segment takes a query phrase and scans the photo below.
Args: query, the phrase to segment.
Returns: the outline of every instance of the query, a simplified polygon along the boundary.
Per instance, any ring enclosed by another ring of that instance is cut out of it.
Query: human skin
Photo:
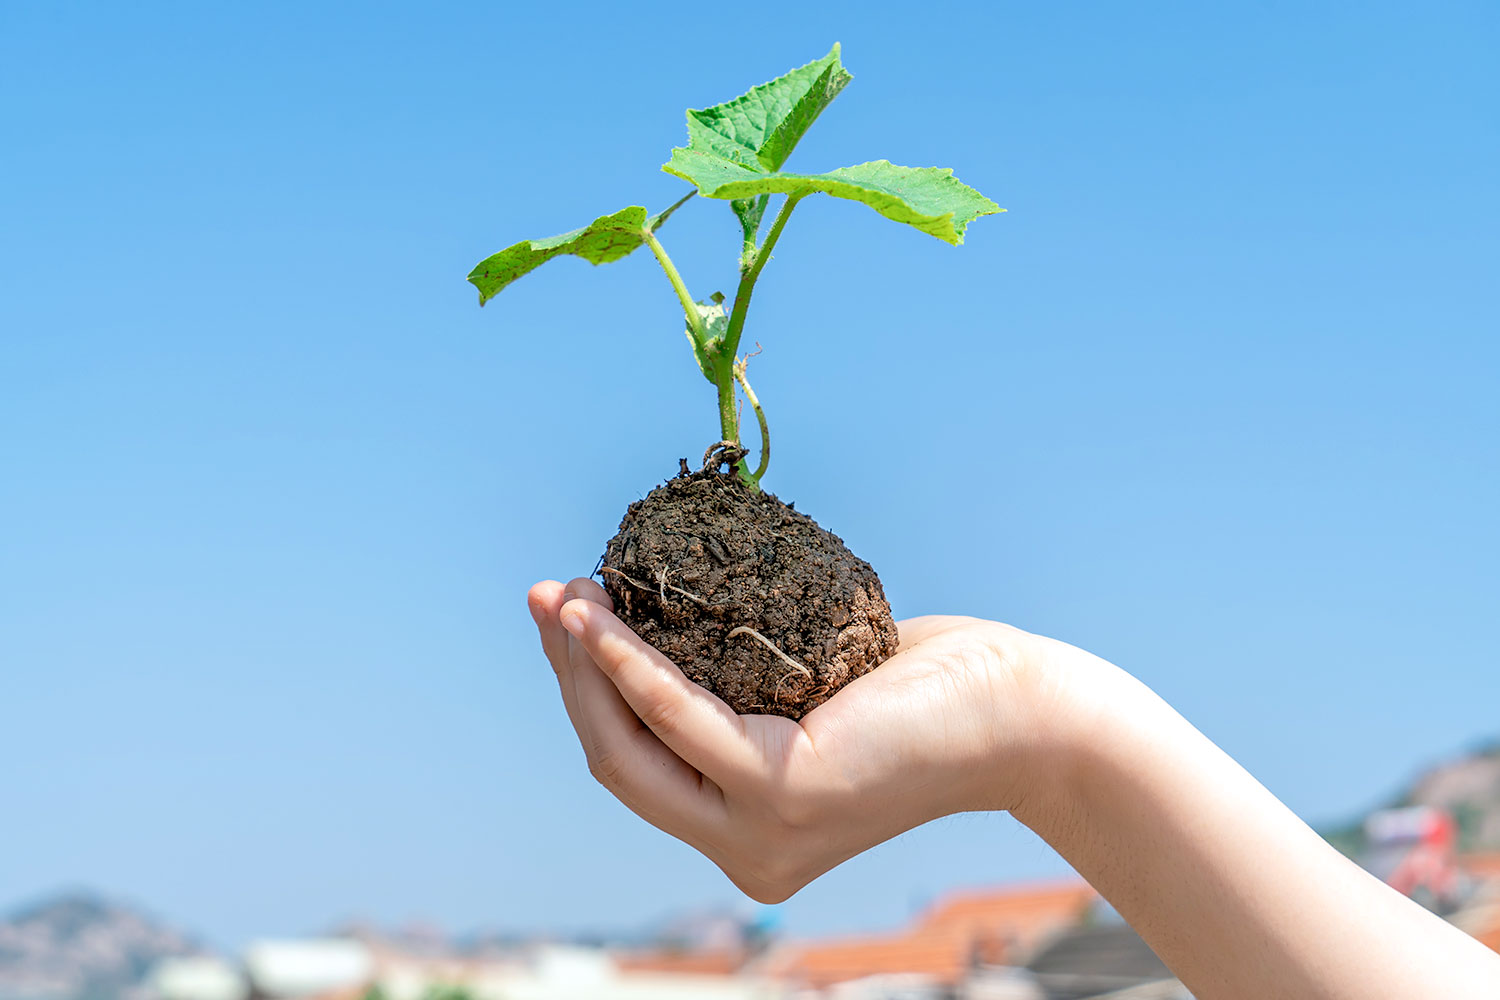
[[[747,895],[762,902],[778,902],[850,857],[929,820],[964,811],[1007,810],[1051,845],[1119,911],[1199,1000],[1270,998],[1500,998],[1500,956],[1373,878],[1334,850],[1244,770],[1139,681],[1113,665],[1065,643],[980,619],[932,616],[900,622],[901,651],[798,722],[775,716],[740,716],[685,676],[612,614],[608,595],[590,579],[537,583],[527,599],[592,774],[636,814],[705,854]]]

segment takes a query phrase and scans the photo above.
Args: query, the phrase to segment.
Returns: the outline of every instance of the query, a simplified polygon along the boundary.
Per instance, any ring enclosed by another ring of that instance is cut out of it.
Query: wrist
[[[1006,628],[1001,659],[1015,686],[1015,706],[997,705],[995,709],[1003,727],[993,786],[1003,799],[989,808],[1003,808],[1039,834],[1084,806],[1092,780],[1109,754],[1129,742],[1120,727],[1148,717],[1143,702],[1156,696],[1120,668],[1075,646],[1045,637]]]

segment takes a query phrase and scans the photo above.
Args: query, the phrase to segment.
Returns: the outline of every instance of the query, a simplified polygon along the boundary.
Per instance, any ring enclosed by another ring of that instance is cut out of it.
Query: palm
[[[567,585],[540,583],[531,593],[532,612],[593,774],[637,814],[709,855],[747,894],[759,899],[781,899],[843,860],[906,829],[960,808],[984,769],[976,765],[993,755],[995,736],[978,706],[993,703],[1007,657],[995,650],[993,626],[967,618],[926,617],[900,623],[901,648],[893,658],[841,690],[799,723],[779,716],[735,715],[724,702],[695,684],[609,612],[607,595],[593,582],[579,579]]]
[[[988,673],[978,659],[986,653],[975,641],[974,630],[982,624],[973,619],[951,616],[924,616],[897,623],[901,641],[897,654],[872,671],[849,684],[799,722],[772,714],[739,716],[749,740],[763,749],[767,763],[810,767],[814,757],[821,767],[890,749],[892,734],[911,729],[914,724],[935,723],[950,731],[960,720],[955,717],[955,694],[972,702],[986,693],[976,689]],[[729,707],[707,692],[703,693],[728,712]]]

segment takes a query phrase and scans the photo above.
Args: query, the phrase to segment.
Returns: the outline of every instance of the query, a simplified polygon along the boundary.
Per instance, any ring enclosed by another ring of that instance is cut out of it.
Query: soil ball
[[[800,719],[847,683],[875,668],[897,651],[898,633],[879,579],[869,564],[853,555],[838,537],[766,492],[752,492],[733,475],[706,470],[669,480],[629,508],[606,550],[601,569],[602,583],[614,602],[616,614],[647,642],[679,666],[690,679],[716,694],[739,714],[773,714]]]

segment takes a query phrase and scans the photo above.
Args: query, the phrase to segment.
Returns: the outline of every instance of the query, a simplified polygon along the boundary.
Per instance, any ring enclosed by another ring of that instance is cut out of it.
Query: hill
[[[1500,740],[1477,747],[1455,758],[1428,768],[1379,808],[1395,808],[1409,806],[1432,806],[1446,810],[1455,820],[1458,830],[1458,847],[1461,852],[1500,850]],[[1346,853],[1356,856],[1365,844],[1362,818],[1326,831],[1324,836]]]
[[[194,953],[199,950],[187,936],[131,908],[87,894],[66,894],[22,908],[0,923],[0,1000],[130,1000],[141,995],[141,980],[159,958]]]

